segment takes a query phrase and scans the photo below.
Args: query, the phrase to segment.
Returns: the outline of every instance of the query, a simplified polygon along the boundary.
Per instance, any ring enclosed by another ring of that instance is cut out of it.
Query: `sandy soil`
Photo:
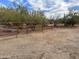
[[[27,34],[18,35],[18,38],[15,38],[15,36],[8,37],[2,38],[0,38],[0,59],[79,59],[79,28],[55,28],[51,30],[46,30],[42,32],[38,32]]]

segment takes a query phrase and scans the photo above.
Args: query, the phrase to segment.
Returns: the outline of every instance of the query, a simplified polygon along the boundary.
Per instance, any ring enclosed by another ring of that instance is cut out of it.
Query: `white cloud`
[[[35,10],[38,10],[40,8],[42,10],[50,10],[44,14],[48,17],[51,17],[53,15],[54,16],[58,16],[59,15],[63,16],[64,12],[66,14],[68,14],[68,8],[74,6],[79,5],[79,0],[71,0],[68,2],[63,1],[65,0],[28,0],[29,2]]]
[[[7,8],[7,6],[1,3],[0,2],[0,7],[2,7]]]
[[[16,2],[18,4],[22,3],[24,1],[22,0],[7,0],[11,2]]]
[[[24,0],[8,0],[12,2],[17,1],[22,2]]]
[[[79,0],[69,0],[69,2],[65,2],[64,0],[28,0],[29,4],[31,5],[34,10],[40,10],[38,9],[42,10],[47,11],[49,12],[45,12],[45,14],[48,18],[52,16],[55,16],[53,17],[60,15],[61,17],[65,14],[63,13],[68,14],[68,8],[75,6],[79,6]],[[12,2],[16,1],[17,4],[19,4],[23,2],[23,0],[8,0]],[[25,3],[22,4],[26,5],[26,1]]]

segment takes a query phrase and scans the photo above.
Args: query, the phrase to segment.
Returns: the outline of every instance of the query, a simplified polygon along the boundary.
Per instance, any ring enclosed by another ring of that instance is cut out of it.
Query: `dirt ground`
[[[18,35],[18,38],[14,37],[16,36],[4,37],[2,38],[1,36],[0,41],[0,59],[79,59],[79,28],[53,28],[55,29],[47,30],[46,30],[42,32],[37,32],[26,34],[22,34]]]

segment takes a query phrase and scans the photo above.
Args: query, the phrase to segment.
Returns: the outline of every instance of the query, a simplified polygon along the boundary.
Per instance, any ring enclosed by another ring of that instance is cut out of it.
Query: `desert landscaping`
[[[6,37],[1,37],[0,40],[0,59],[79,59],[79,27],[75,28],[55,28],[46,30],[39,32],[34,32],[26,34],[19,34],[17,38],[16,37],[15,35]]]
[[[0,8],[0,59],[79,59],[79,12],[75,12],[74,10],[68,10],[68,14],[66,13],[62,14],[62,18],[61,15],[57,13],[59,15],[57,16],[52,14],[49,18],[45,16],[48,16],[48,14],[45,14],[45,12],[39,9],[40,10],[29,10],[23,5],[21,3],[19,4],[16,3],[16,0],[13,0],[15,1],[11,4],[13,4],[14,8],[6,7],[8,8]],[[59,8],[60,10],[60,7],[56,7]]]

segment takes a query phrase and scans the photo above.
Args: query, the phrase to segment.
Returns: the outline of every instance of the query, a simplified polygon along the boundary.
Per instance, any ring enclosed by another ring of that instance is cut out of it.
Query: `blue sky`
[[[30,10],[34,9],[35,10],[39,10],[39,9],[45,12],[45,14],[47,17],[56,16],[54,17],[61,15],[62,16],[65,14],[63,13],[68,14],[68,9],[70,9],[79,10],[79,0],[17,0],[16,3],[18,4],[22,3],[20,4],[24,4],[22,5],[26,7]],[[0,0],[0,6],[9,7],[13,7],[13,1],[15,0]]]

